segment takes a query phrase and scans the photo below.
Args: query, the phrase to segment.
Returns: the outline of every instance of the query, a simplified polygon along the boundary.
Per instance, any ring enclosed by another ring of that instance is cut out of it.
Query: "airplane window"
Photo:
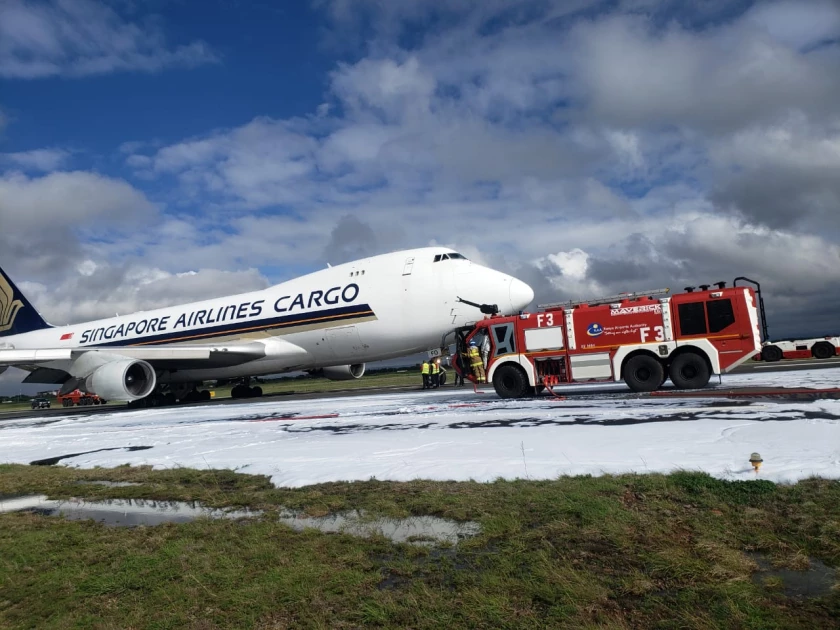
[[[441,259],[441,255],[436,255],[434,259],[434,262],[439,262]]]
[[[441,260],[447,260],[449,259],[449,255],[447,254],[443,254]]]
[[[449,256],[449,258],[454,259],[466,260],[466,257],[458,253],[451,253],[447,256]]]

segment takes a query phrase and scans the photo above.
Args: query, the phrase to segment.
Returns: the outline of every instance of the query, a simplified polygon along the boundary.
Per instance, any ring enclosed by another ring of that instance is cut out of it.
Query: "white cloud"
[[[124,181],[88,172],[75,171],[71,172],[56,172],[38,177],[30,177],[19,172],[0,174],[0,250],[4,264],[17,270],[53,276],[60,275],[83,256],[81,237],[96,237],[103,243],[118,239],[126,229],[129,238],[136,233],[131,231],[156,220],[158,209],[142,193]]]
[[[66,225],[83,224],[90,220],[115,222],[121,219],[135,221],[152,217],[157,210],[143,194],[124,181],[110,178],[88,172],[76,171],[53,173],[35,179],[14,171],[0,176],[0,222],[4,227],[33,226],[40,228],[60,222]]]
[[[556,254],[549,254],[547,258],[549,262],[556,266],[562,275],[573,280],[581,280],[585,278],[588,267],[588,261],[589,255],[578,247],[568,252],[560,252]]]
[[[350,111],[350,116],[359,115],[365,117],[378,114],[387,121],[397,121],[424,116],[431,108],[431,99],[436,87],[436,81],[415,57],[410,57],[402,64],[390,59],[376,60],[364,59],[353,65],[340,64],[339,68],[332,76],[332,90]]]
[[[53,324],[74,323],[125,314],[262,289],[269,285],[264,277],[255,269],[232,272],[215,269],[202,269],[174,274],[155,267],[134,266],[126,267],[114,266],[102,263],[88,266],[77,273],[66,276],[60,284],[48,287],[39,283],[21,282],[20,287],[37,309]]]
[[[794,49],[802,49],[837,38],[840,34],[840,8],[836,3],[829,0],[813,0],[806,2],[799,0],[782,0],[782,1],[758,3],[745,15],[745,22],[763,30],[773,38]]]
[[[0,162],[10,163],[27,170],[42,171],[47,172],[56,170],[64,164],[70,158],[70,153],[66,150],[52,148],[54,149],[40,149],[23,152],[7,153],[0,154]]]
[[[721,131],[786,114],[792,109],[800,109],[811,114],[824,113],[840,93],[840,57],[836,47],[806,54],[763,32],[745,20],[707,31],[689,31],[673,25],[659,31],[649,21],[638,17],[614,16],[576,26],[572,33],[570,54],[575,59],[574,74],[581,96],[589,105],[587,117],[618,126],[655,126],[674,125],[693,126],[712,131]]]
[[[205,42],[197,41],[174,47],[168,46],[161,31],[148,23],[142,25],[126,22],[116,11],[105,4],[87,0],[6,0],[0,6],[0,76],[7,78],[35,78],[59,75],[82,76],[102,74],[119,71],[155,72],[167,67],[191,67],[219,60]]]

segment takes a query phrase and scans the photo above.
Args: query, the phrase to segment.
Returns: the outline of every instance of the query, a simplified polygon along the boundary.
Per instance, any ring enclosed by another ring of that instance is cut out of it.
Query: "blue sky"
[[[540,302],[671,285],[675,288],[747,275],[763,281],[774,335],[837,333],[840,280],[840,9],[832,0],[723,1],[629,0],[468,0],[443,5],[435,0],[318,0],[314,2],[3,0],[0,4],[0,262],[51,322],[66,323],[260,288],[332,263],[403,248],[442,243],[531,283]]]
[[[9,76],[0,79],[3,109],[15,123],[4,136],[3,150],[9,152],[27,151],[52,146],[70,148],[74,153],[70,167],[90,168],[119,177],[125,174],[121,164],[113,159],[121,144],[131,140],[153,141],[165,145],[218,128],[238,125],[260,115],[283,118],[311,113],[323,100],[327,74],[336,60],[319,49],[319,23],[317,12],[305,3],[289,2],[285,8],[271,8],[255,2],[246,8],[219,1],[203,2],[156,2],[136,5],[131,12],[121,11],[118,4],[111,9],[127,19],[150,19],[149,8],[156,9],[155,19],[170,49],[201,41],[208,49],[207,59],[195,65],[181,64],[156,72],[131,71],[94,74],[73,78],[59,76],[28,80]]]

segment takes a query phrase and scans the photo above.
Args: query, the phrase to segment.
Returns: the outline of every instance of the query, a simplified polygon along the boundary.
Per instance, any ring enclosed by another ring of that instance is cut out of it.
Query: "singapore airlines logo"
[[[4,332],[12,328],[17,314],[24,304],[19,300],[14,300],[14,291],[7,280],[1,272],[0,275],[0,332]]]

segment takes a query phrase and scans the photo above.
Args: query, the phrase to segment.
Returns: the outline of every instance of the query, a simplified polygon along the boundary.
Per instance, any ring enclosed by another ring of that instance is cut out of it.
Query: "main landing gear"
[[[234,386],[231,391],[231,397],[235,399],[261,397],[263,393],[262,388],[258,386],[250,387],[250,378],[246,378],[240,383]]]
[[[144,398],[137,400],[128,403],[128,406],[134,408],[149,408],[171,406],[179,403],[187,403],[207,401],[211,400],[211,393],[207,390],[199,390],[197,385],[193,384],[184,385],[176,387],[164,384],[157,387],[151,394]]]

